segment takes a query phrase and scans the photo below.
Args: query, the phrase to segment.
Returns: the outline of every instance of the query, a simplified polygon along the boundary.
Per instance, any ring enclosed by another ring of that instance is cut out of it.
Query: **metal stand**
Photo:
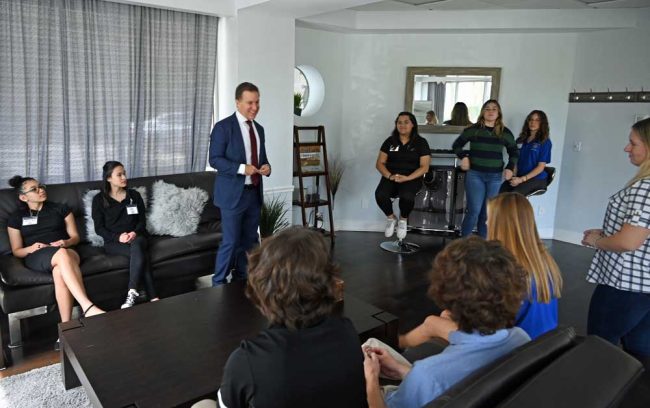
[[[412,243],[406,242],[400,239],[394,241],[386,241],[381,243],[380,246],[383,250],[394,253],[403,254],[412,254],[417,252],[420,250],[420,246],[416,244]]]

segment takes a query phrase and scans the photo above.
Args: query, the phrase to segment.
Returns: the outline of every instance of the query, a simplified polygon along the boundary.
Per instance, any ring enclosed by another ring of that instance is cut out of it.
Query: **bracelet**
[[[602,239],[606,237],[602,236],[599,236],[594,242],[593,247],[597,249],[600,249],[597,246],[597,242]]]

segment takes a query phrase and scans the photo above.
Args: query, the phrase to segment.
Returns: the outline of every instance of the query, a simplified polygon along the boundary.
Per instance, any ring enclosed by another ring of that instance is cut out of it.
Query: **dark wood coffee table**
[[[59,325],[63,379],[66,390],[82,384],[95,407],[160,407],[185,406],[207,397],[215,398],[220,385],[223,368],[231,352],[238,347],[242,339],[251,337],[267,326],[267,321],[244,295],[244,285],[235,283],[215,288],[205,289],[155,302]],[[337,312],[350,319],[363,341],[369,337],[377,337],[392,345],[396,345],[398,318],[347,294],[344,301],[337,306]]]

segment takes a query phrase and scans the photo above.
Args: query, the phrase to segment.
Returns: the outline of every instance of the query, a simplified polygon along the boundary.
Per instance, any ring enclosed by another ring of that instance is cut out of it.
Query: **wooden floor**
[[[379,247],[379,243],[385,240],[382,233],[362,232],[337,232],[334,258],[340,265],[346,291],[378,307],[398,316],[400,320],[400,331],[404,332],[419,324],[428,314],[440,312],[438,308],[426,295],[428,284],[427,274],[433,259],[448,241],[438,237],[410,233],[406,239],[421,245],[422,249],[418,254],[403,256],[383,251]],[[564,279],[563,295],[559,302],[560,324],[574,326],[579,334],[585,334],[588,305],[593,286],[585,281],[585,276],[593,255],[593,250],[583,247],[558,241],[545,241],[561,269]],[[32,333],[27,333],[24,356],[15,359],[14,365],[5,371],[0,371],[0,378],[58,362],[59,356],[52,349],[57,336],[55,325],[42,323],[28,326],[35,327]],[[636,387],[621,407],[627,408],[650,408],[650,385],[644,383]],[[50,321],[56,320],[56,316],[49,316]]]

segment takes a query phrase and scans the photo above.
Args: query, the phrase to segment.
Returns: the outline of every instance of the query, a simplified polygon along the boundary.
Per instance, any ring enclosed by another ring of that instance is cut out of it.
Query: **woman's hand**
[[[521,177],[512,177],[509,184],[513,187],[515,187],[519,185],[524,182],[523,178]]]
[[[595,247],[596,243],[597,240],[604,237],[604,232],[600,229],[592,229],[584,231],[584,237],[583,235],[582,245],[590,247]]]
[[[66,246],[66,244],[64,240],[59,240],[57,241],[52,242],[48,245],[55,247],[60,247],[62,248]]]
[[[118,241],[121,243],[128,243],[129,238],[129,234],[127,233],[123,233],[119,235]]]
[[[513,177],[513,171],[509,169],[505,169],[503,172],[503,176],[505,180],[511,180]]]
[[[466,171],[470,170],[470,161],[469,157],[463,157],[460,162],[460,166],[461,170]]]
[[[394,181],[398,183],[402,183],[408,181],[408,177],[400,174],[395,174],[391,176],[392,181]]]
[[[44,243],[38,242],[35,243],[28,247],[28,251],[30,254],[35,252],[41,249],[49,246],[49,245]]]
[[[136,232],[132,231],[132,232],[127,233],[127,243],[131,243],[136,237],[137,236]]]

